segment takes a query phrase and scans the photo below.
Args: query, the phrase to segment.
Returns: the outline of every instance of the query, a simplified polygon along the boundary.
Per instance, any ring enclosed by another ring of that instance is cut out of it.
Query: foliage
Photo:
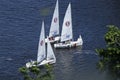
[[[105,35],[104,37],[106,42],[106,48],[102,49],[104,48],[98,49],[96,49],[96,51],[101,58],[100,62],[99,63],[99,68],[100,66],[103,70],[103,68],[108,68],[113,71],[117,73],[118,74],[120,74],[120,29],[117,27],[113,25],[108,25],[107,28],[108,26],[108,31]]]
[[[23,67],[19,68],[19,70],[24,77],[24,80],[54,80],[52,74],[52,65],[47,64],[41,67],[34,66],[30,68]]]

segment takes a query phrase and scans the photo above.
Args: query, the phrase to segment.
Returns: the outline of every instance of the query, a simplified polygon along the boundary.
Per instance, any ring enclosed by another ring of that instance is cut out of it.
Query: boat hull
[[[55,63],[54,60],[44,60],[39,64],[37,65],[40,66],[47,64],[54,64]]]
[[[50,43],[55,43],[60,41],[60,36],[55,36],[57,37],[50,37],[49,39]],[[45,40],[45,43],[47,43],[47,37]]]
[[[46,64],[54,64],[56,62],[53,60],[43,60],[41,63],[37,64],[36,65],[37,61],[35,61],[27,62],[26,65],[27,68],[31,68],[31,67],[35,66],[39,67]]]
[[[67,48],[74,48],[80,46],[84,45],[83,44],[82,38],[80,36],[77,41],[71,41],[67,43],[58,43],[54,44],[54,48],[64,48],[62,49]]]

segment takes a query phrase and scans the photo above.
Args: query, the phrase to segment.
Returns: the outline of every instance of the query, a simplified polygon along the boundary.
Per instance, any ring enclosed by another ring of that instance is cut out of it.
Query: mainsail
[[[62,29],[61,38],[61,42],[73,39],[72,28],[72,23],[71,10],[71,5],[70,2],[66,11],[65,16],[63,22]]]
[[[54,36],[59,35],[59,6],[58,8],[59,4],[58,6],[58,0],[57,0],[54,12],[51,24],[50,28],[49,37],[53,37]]]
[[[45,35],[44,26],[44,22],[42,22],[42,26],[40,36],[38,47],[37,62],[38,62],[38,63],[42,61],[46,56],[45,49]]]

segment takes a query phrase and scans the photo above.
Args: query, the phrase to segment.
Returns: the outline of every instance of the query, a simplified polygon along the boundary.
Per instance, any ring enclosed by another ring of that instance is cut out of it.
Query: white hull
[[[76,47],[81,46],[83,45],[83,41],[81,37],[82,36],[80,36],[77,41],[70,41],[66,43],[60,43],[54,44],[54,48],[72,48]]]
[[[37,65],[39,66],[47,64],[54,64],[56,62],[53,60],[44,60],[39,64]]]
[[[57,37],[53,37],[49,38],[49,42],[52,43],[59,42],[60,40],[60,36],[55,36]],[[47,43],[48,39],[47,41],[47,37],[45,40],[45,43]]]
[[[53,60],[44,60],[39,64],[35,64],[38,62],[34,61],[33,61],[26,63],[26,67],[29,68],[34,67],[32,66],[37,66],[37,67],[47,64],[54,64],[56,62]]]

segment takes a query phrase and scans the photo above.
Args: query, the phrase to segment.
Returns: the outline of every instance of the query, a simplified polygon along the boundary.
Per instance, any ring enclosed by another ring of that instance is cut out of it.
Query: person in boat
[[[54,40],[54,37],[49,37],[49,40]]]

